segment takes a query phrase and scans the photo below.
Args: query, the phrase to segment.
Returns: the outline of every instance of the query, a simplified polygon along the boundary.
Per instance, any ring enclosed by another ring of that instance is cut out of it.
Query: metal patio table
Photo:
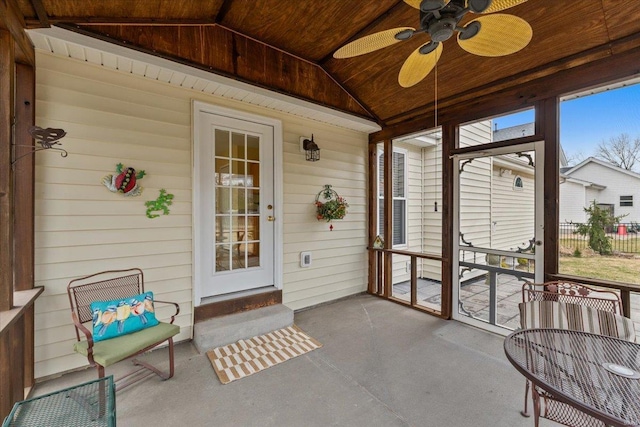
[[[550,394],[556,399],[567,404],[612,426],[640,426],[640,345],[632,342],[595,334],[559,329],[524,329],[511,334],[504,340],[504,349],[507,357],[514,367],[533,383]],[[533,393],[538,396],[534,386]]]
[[[109,376],[88,382],[16,403],[11,412],[3,422],[2,427],[15,427],[19,426],[30,427],[51,427],[55,426],[74,427],[116,427],[115,390],[113,376]]]

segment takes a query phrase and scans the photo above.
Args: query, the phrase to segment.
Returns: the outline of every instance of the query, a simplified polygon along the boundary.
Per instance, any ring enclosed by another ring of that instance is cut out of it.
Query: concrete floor
[[[523,418],[519,412],[523,401],[524,379],[506,360],[502,347],[503,338],[453,321],[446,321],[369,295],[360,295],[295,314],[295,323],[323,344],[322,348],[227,385],[221,385],[205,354],[199,354],[190,343],[176,345],[176,375],[164,383],[153,377],[118,393],[116,401],[118,426],[378,426],[443,426],[506,427],[533,426],[533,418]],[[35,392],[38,396],[95,378],[95,369],[65,375],[38,385]],[[166,349],[161,349],[144,356],[152,360],[166,358]],[[130,367],[121,365],[107,370],[113,374]],[[542,419],[541,426],[557,425]]]

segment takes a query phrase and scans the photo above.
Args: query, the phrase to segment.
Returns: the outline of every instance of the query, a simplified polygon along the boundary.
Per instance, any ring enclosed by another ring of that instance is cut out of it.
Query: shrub
[[[612,253],[612,246],[611,239],[606,235],[605,228],[612,227],[625,215],[619,216],[612,216],[608,211],[597,206],[594,200],[589,208],[584,208],[585,212],[589,215],[586,224],[578,224],[577,229],[577,233],[588,237],[590,247],[601,255],[608,255]]]

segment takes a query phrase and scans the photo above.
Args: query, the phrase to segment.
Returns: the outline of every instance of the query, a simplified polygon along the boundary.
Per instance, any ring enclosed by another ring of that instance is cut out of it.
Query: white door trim
[[[197,228],[200,218],[200,178],[195,156],[199,149],[201,143],[200,128],[201,114],[205,113],[248,121],[273,127],[274,171],[274,214],[275,218],[274,227],[274,286],[278,289],[282,289],[283,281],[283,153],[283,140],[282,121],[275,119],[261,116],[241,111],[193,100],[192,105],[192,135],[193,139],[192,152],[192,233],[192,276],[193,302],[194,306],[199,306],[203,297],[201,293],[201,273],[197,267],[201,263],[200,255],[201,251],[200,240],[196,238]]]

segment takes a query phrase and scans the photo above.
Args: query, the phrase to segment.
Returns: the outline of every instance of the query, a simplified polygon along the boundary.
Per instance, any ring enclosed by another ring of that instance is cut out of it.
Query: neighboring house
[[[637,205],[640,201],[640,174],[621,168],[610,163],[593,157],[590,157],[574,167],[560,168],[560,212],[559,217],[560,223],[583,223],[587,220],[584,208],[595,202],[600,207],[610,210],[613,215],[618,216],[624,215],[620,222],[640,222],[640,210]]]

